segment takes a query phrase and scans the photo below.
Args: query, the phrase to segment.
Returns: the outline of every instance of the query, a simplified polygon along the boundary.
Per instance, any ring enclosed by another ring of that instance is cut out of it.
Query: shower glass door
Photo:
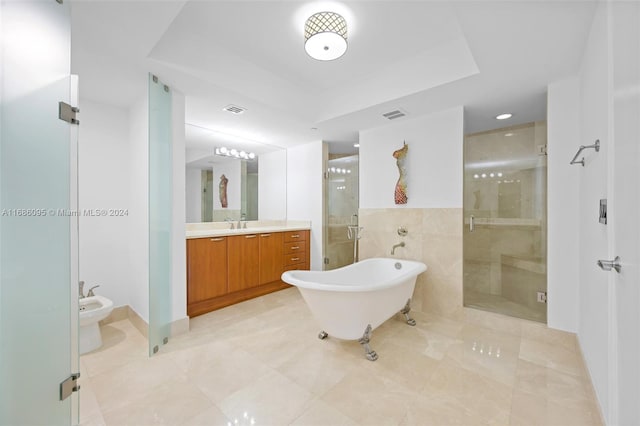
[[[358,247],[355,233],[358,223],[358,170],[359,160],[358,155],[339,155],[329,154],[326,171],[326,212],[325,259],[324,270],[335,269],[353,263],[356,255],[353,250]],[[352,225],[352,233],[348,232]]]
[[[547,174],[546,151],[546,122],[537,122],[519,126],[466,135],[464,143],[464,302],[465,306],[546,323],[546,291],[547,287],[546,260],[546,178]]]

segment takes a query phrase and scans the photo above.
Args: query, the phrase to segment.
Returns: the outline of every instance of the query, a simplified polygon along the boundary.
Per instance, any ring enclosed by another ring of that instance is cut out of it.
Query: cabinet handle
[[[292,261],[296,261],[300,260],[300,258],[296,258],[298,257],[294,258],[291,258]]]
[[[217,242],[224,241],[224,238],[211,238],[210,241]]]
[[[270,234],[261,234],[261,237],[269,237],[272,235]]]
[[[294,250],[300,249],[300,247],[298,246],[292,246],[291,249]]]
[[[244,237],[247,239],[254,238],[258,237],[255,235],[248,235]]]
[[[291,235],[291,238],[298,238],[301,236],[298,234],[293,234],[295,235]]]

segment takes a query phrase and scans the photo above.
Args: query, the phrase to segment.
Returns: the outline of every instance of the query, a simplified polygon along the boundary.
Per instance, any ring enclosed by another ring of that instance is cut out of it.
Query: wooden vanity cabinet
[[[258,234],[252,234],[248,235],[241,235],[228,237],[228,289],[229,293],[258,286],[260,273],[259,266],[259,238]]]
[[[260,267],[259,274],[259,284],[262,285],[279,280],[283,272],[284,272],[282,259],[283,247],[283,235],[280,231],[276,233],[264,233],[259,235],[259,263]]]
[[[207,238],[191,239],[187,240],[187,303],[192,304],[226,294],[228,293],[227,282],[227,237],[218,237],[216,238]]]
[[[187,239],[187,316],[192,317],[243,301],[289,287],[280,277],[285,270],[300,269],[309,269],[309,230],[297,231],[262,233],[221,237]]]

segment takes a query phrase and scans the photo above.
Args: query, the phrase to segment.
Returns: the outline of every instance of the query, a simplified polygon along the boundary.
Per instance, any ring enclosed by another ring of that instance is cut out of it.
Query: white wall
[[[548,89],[547,130],[548,128],[547,187],[548,211],[547,286],[548,298],[547,315],[549,327],[574,332],[578,331],[578,314],[579,280],[577,279],[579,267],[579,234],[580,230],[579,187],[580,166],[568,166],[570,161],[583,141],[579,137],[579,115],[580,105],[579,82],[576,77],[549,85]]]
[[[173,205],[172,216],[172,266],[171,270],[172,304],[172,321],[186,318],[186,255],[185,232],[185,174],[185,98],[183,94],[173,89],[172,94],[172,157],[173,169],[172,174],[173,194],[172,201]]]
[[[408,120],[404,120],[382,127],[360,131],[360,208],[439,208],[462,207],[463,193],[462,167],[463,137],[463,110],[461,106],[440,112]],[[404,140],[410,146],[406,161],[408,201],[406,205],[395,205],[394,200],[394,191],[399,174],[393,152],[402,147]]]
[[[549,86],[548,111],[549,139],[549,189],[549,261],[548,279],[549,287],[549,326],[576,332],[605,420],[610,416],[609,383],[614,372],[609,369],[610,317],[609,284],[610,274],[602,273],[596,265],[596,259],[607,258],[609,243],[608,226],[598,223],[599,199],[608,197],[608,149],[610,131],[609,104],[609,48],[606,6],[606,1],[598,5],[589,35],[579,73],[576,78],[554,83]],[[597,138],[601,143],[600,152],[590,149],[583,151],[585,166],[568,164],[581,145],[592,145]]]
[[[287,218],[287,150],[280,150],[268,153],[261,154],[259,158],[258,189],[258,214],[259,220],[282,220]]]
[[[311,221],[311,270],[322,270],[323,264],[323,250],[322,246],[323,236],[323,169],[323,143],[319,141],[287,149],[286,168],[288,177],[287,182],[286,201],[287,209],[286,216],[287,220],[300,220]]]
[[[202,188],[201,190],[202,182],[202,171],[199,169],[186,168],[185,187],[186,185],[186,222],[189,223],[202,222]]]
[[[603,274],[596,265],[596,259],[606,258],[608,245],[607,226],[598,223],[599,198],[607,198],[607,171],[609,122],[608,79],[608,38],[606,8],[606,3],[600,3],[595,16],[581,68],[580,79],[580,145],[591,145],[596,139],[600,139],[601,145],[599,154],[593,150],[585,151],[585,167],[573,166],[580,179],[579,198],[580,223],[579,234],[580,256],[579,265],[580,307],[578,336],[603,412],[607,414],[609,409],[608,390],[608,341],[609,315],[608,274]]]
[[[241,161],[233,160],[217,163],[213,165],[213,186],[214,190],[213,203],[213,210],[241,210],[241,185],[242,181],[241,172]],[[228,180],[227,187],[227,207],[223,208],[221,205],[219,194],[220,177],[224,174]]]
[[[128,240],[128,255],[130,259],[131,271],[129,293],[129,303],[131,308],[148,323],[149,317],[149,248],[148,191],[148,173],[149,169],[148,150],[148,98],[147,93],[130,108],[129,113],[130,118],[128,167],[130,171],[129,198],[130,218],[130,226]]]
[[[129,153],[129,119],[127,110],[81,99],[79,105],[81,112],[81,121],[79,151],[78,197],[79,211],[103,209],[129,209],[130,167],[122,167],[123,161],[126,166]],[[79,220],[79,279],[85,281],[85,295],[92,286],[101,285],[95,292],[112,300],[115,306],[129,305],[130,263],[128,253],[129,216],[96,216],[80,215]]]

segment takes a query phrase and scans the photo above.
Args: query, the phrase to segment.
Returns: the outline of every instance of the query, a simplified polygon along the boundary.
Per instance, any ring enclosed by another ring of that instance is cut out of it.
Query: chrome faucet
[[[96,286],[90,288],[88,292],[86,297],[91,297],[95,296],[94,292],[92,291],[96,288],[101,286],[100,285],[96,285]]]
[[[394,255],[395,253],[395,249],[399,247],[405,247],[405,242],[403,241],[397,244],[393,245],[391,252],[391,255]]]
[[[86,296],[84,294],[84,290],[83,290],[85,282],[83,281],[79,281],[79,299],[85,298]]]
[[[234,220],[228,217],[226,219],[225,217],[225,222],[231,223],[230,224],[230,229],[234,229],[235,227],[233,221]]]

